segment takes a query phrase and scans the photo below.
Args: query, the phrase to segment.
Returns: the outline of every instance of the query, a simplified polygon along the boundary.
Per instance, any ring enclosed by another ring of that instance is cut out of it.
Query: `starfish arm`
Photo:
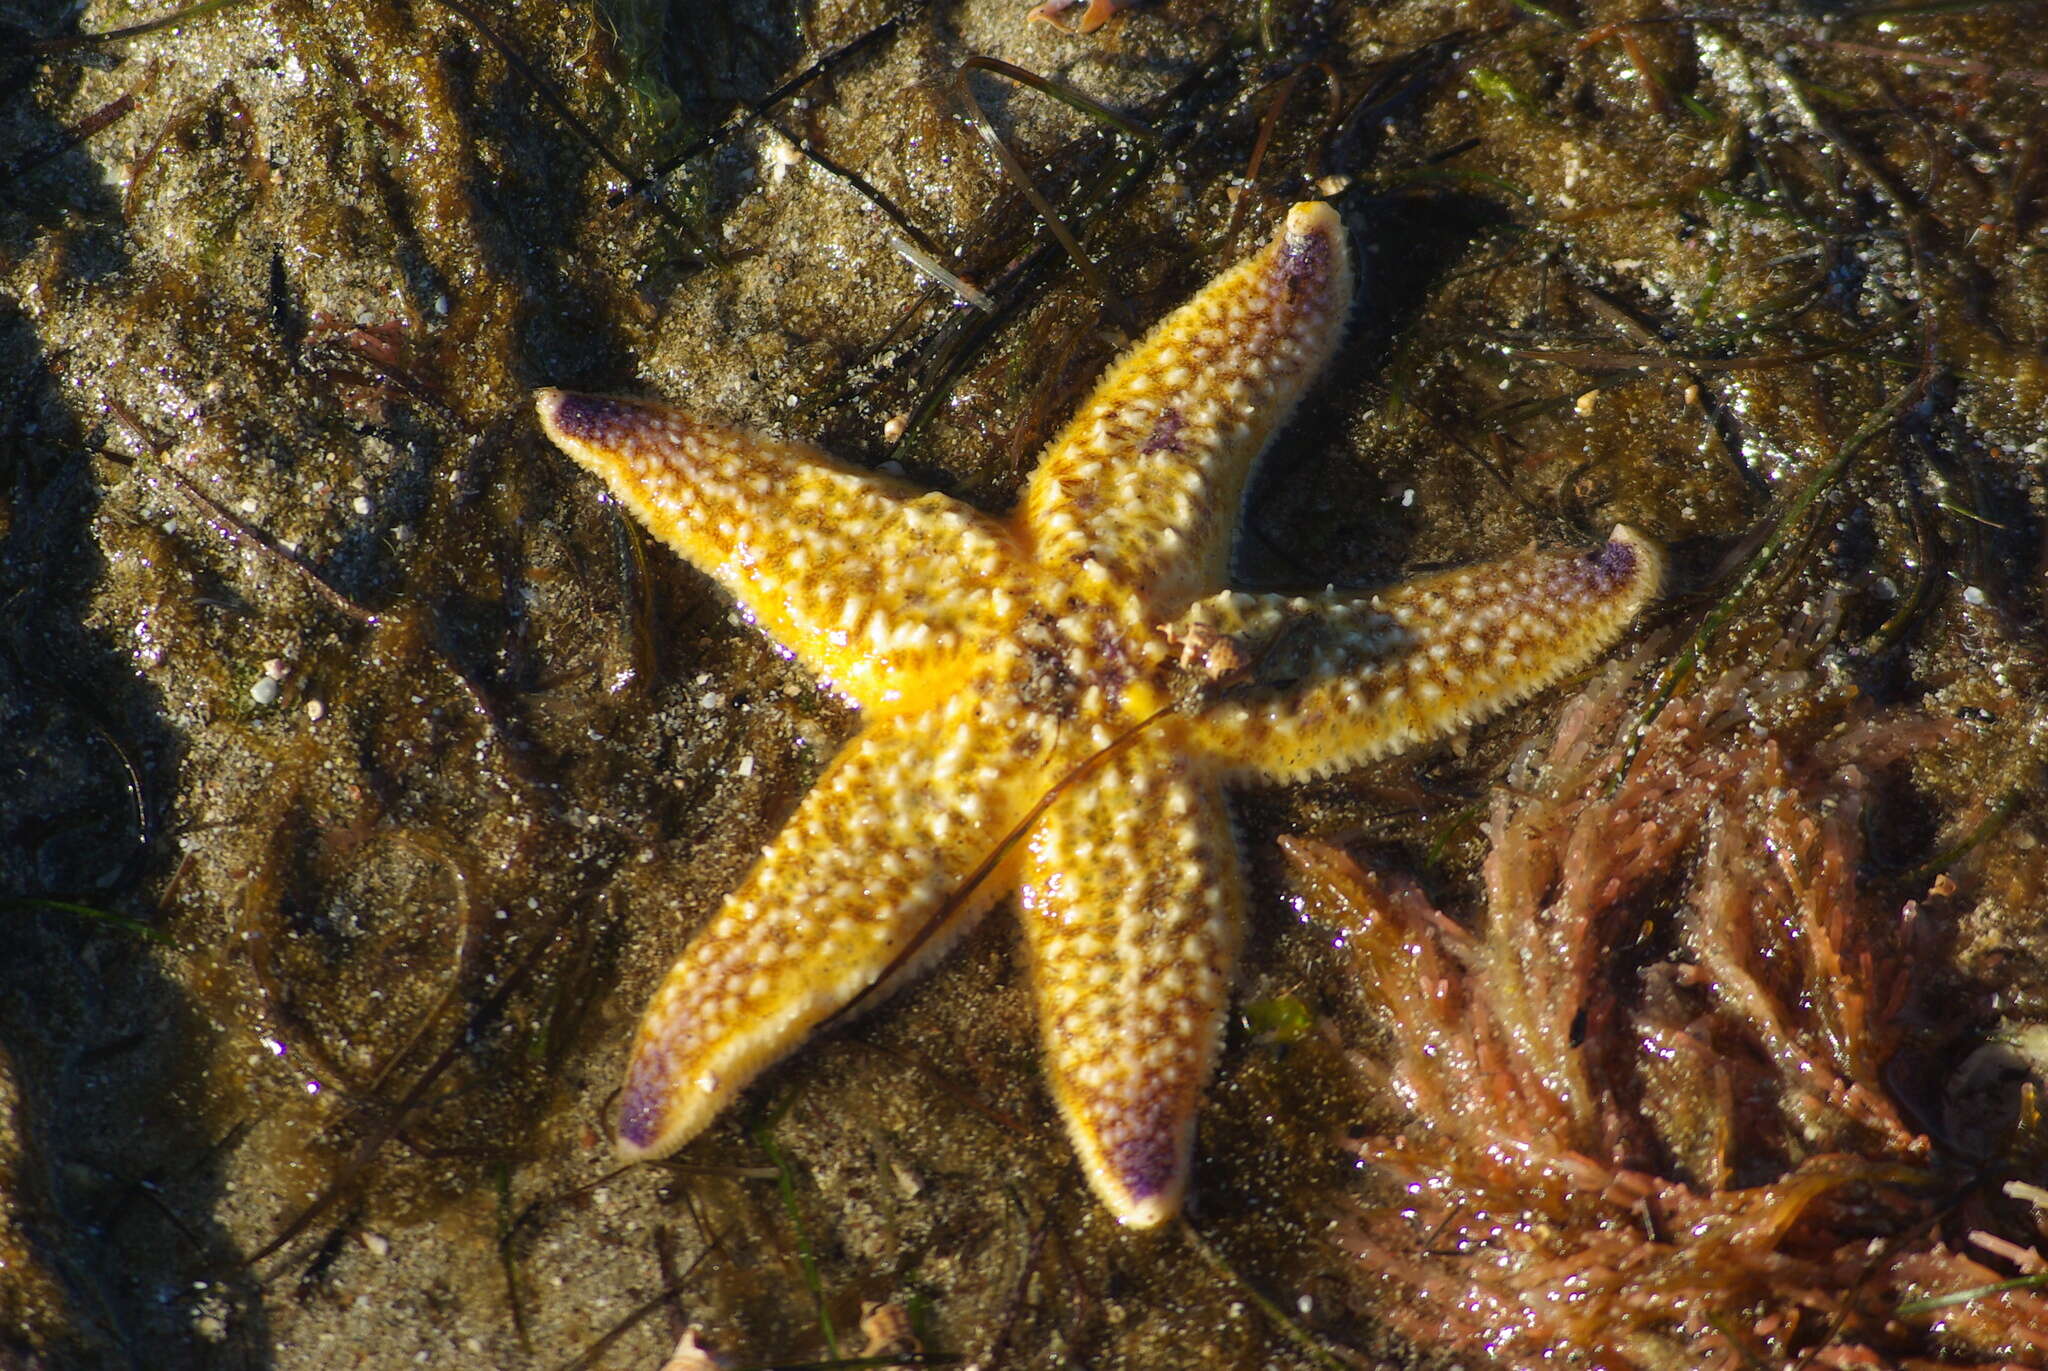
[[[1152,623],[1176,617],[1194,600],[1225,585],[1232,534],[1251,466],[1336,349],[1349,308],[1353,279],[1346,236],[1336,213],[1325,203],[1296,204],[1272,241],[1163,320],[1112,367],[1085,405],[1049,448],[1029,484],[1020,517],[1042,564],[1062,569],[1089,566],[1098,578],[1136,590]]]
[[[1086,35],[1098,30],[1120,9],[1128,8],[1136,0],[1049,0],[1033,8],[1026,16],[1027,20],[1044,22],[1072,33]],[[1085,3],[1085,11],[1070,23],[1063,18],[1065,12],[1073,6]]]
[[[1214,1060],[1237,949],[1244,896],[1237,844],[1223,797],[1206,761],[1185,749],[1184,720],[1164,720],[1071,787],[1033,828],[1023,862],[1019,899],[1051,1089],[1092,1188],[1120,1221],[1135,1227],[1152,1227],[1177,1212],[1188,1179],[1195,1109]]]
[[[969,887],[969,878],[1022,819],[1033,798],[1050,784],[1037,742],[1027,729],[1003,726],[965,692],[932,711],[880,719],[847,745],[741,884],[689,945],[654,995],[640,1024],[622,1096],[618,1148],[629,1160],[664,1155],[698,1134],[740,1089],[886,974],[891,989],[938,955],[1006,885],[1000,872]]]
[[[1010,536],[998,523],[950,498],[848,466],[809,446],[706,423],[662,405],[544,389],[536,398],[542,426],[557,445],[601,478],[647,528],[731,593],[768,633],[854,702],[873,711],[900,708],[907,697],[945,690],[963,672],[968,639],[1000,616],[1021,565]]]
[[[1230,660],[1252,662],[1256,679],[1289,684],[1252,686],[1209,705],[1195,720],[1193,732],[1233,779],[1290,782],[1343,770],[1377,756],[1449,733],[1516,703],[1583,665],[1612,643],[1660,588],[1664,558],[1656,543],[1620,525],[1605,546],[1592,552],[1529,550],[1501,561],[1435,574],[1380,593],[1284,597],[1225,593],[1197,605],[1166,633],[1183,642],[1233,641]]]

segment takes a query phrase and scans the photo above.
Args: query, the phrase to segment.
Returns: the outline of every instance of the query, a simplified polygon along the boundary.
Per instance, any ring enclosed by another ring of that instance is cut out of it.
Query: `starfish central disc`
[[[1658,589],[1662,558],[1653,543],[1621,527],[1601,549],[1527,552],[1378,592],[1291,597],[1233,592],[1226,577],[1239,506],[1257,459],[1339,344],[1353,289],[1342,223],[1326,204],[1297,204],[1273,239],[1166,318],[1117,362],[1042,457],[1017,512],[1005,519],[844,463],[808,446],[724,427],[645,402],[544,390],[537,405],[548,436],[597,475],[650,530],[731,593],[769,633],[862,711],[862,727],[657,989],[638,1031],[621,1105],[619,1145],[627,1157],[659,1156],[690,1140],[756,1075],[856,998],[887,993],[945,950],[1000,893],[1016,888],[1051,1090],[1093,1189],[1123,1222],[1148,1227],[1176,1213],[1187,1183],[1196,1108],[1218,1044],[1243,919],[1244,883],[1224,785],[1325,774],[1439,736],[1531,694],[1605,649]]]

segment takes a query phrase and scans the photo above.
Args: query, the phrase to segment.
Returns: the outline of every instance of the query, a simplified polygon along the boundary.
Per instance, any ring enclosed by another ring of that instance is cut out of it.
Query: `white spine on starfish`
[[[600,477],[640,520],[740,601],[763,629],[854,702],[871,711],[891,711],[912,691],[959,673],[972,630],[989,620],[989,591],[1015,582],[1021,559],[1004,526],[958,501],[839,462],[814,448],[704,422],[663,406],[547,390],[536,397],[543,428],[560,447]]]
[[[1242,926],[1243,884],[1236,841],[1220,787],[1204,759],[1187,748],[1180,719],[1163,718],[1066,790],[1032,830],[1020,877],[1020,916],[1031,960],[1048,1080],[1091,1185],[1121,1220],[1145,1228],[1176,1213],[1186,1186],[1197,1101],[1213,1065]]]
[[[1255,461],[1333,354],[1342,334],[1354,287],[1343,225],[1328,204],[1296,205],[1276,238],[1167,317],[1117,361],[1068,426],[1053,441],[1030,481],[1021,514],[1041,564],[1061,568],[1092,558],[1110,581],[1140,595],[1147,623],[1175,617],[1192,601],[1223,587],[1242,494]]]
[[[967,892],[965,879],[1020,821],[1031,798],[1054,784],[1028,737],[1003,740],[974,695],[962,692],[944,707],[873,724],[843,750],[745,879],[685,950],[649,1003],[638,1032],[621,1104],[620,1148],[628,1158],[663,1156],[702,1130],[733,1095],[830,1015],[864,992],[909,948],[912,972],[942,953],[1003,888],[992,882]]]
[[[1241,657],[1252,664],[1252,681],[1209,707],[1199,718],[1193,737],[1222,762],[1230,779],[1287,782],[1328,775],[1476,722],[1556,682],[1608,648],[1660,588],[1665,560],[1655,543],[1622,525],[1595,551],[1531,549],[1504,560],[1431,575],[1376,593],[1334,592],[1304,597],[1227,592],[1199,603],[1166,632],[1185,639],[1193,629],[1237,639]]]

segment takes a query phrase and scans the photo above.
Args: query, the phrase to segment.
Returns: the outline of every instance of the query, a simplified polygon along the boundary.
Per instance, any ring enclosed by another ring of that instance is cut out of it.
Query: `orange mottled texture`
[[[1339,345],[1353,289],[1347,240],[1329,205],[1298,204],[1274,239],[1164,320],[1117,363],[1044,456],[1019,510],[1006,521],[845,465],[800,444],[737,433],[646,402],[542,391],[538,409],[550,438],[600,477],[649,529],[726,588],[761,625],[862,710],[864,727],[658,988],[640,1028],[621,1106],[620,1145],[628,1157],[660,1156],[689,1140],[756,1074],[878,981],[885,992],[941,953],[997,895],[1018,886],[1052,1092],[1096,1193],[1125,1223],[1149,1227],[1177,1212],[1188,1178],[1196,1109],[1218,1045],[1246,898],[1224,783],[1317,774],[1444,732],[1537,689],[1605,648],[1656,590],[1661,562],[1653,545],[1624,529],[1593,553],[1532,553],[1369,596],[1288,599],[1230,594],[1225,580],[1239,503],[1257,459]],[[1182,665],[1197,638],[1210,657],[1256,664],[1250,683],[1191,678]]]
[[[1103,26],[1120,9],[1129,7],[1133,0],[1048,0],[1029,11],[1027,19],[1049,23],[1079,34],[1091,33]],[[1071,16],[1070,12],[1077,8],[1082,12],[1077,16]]]

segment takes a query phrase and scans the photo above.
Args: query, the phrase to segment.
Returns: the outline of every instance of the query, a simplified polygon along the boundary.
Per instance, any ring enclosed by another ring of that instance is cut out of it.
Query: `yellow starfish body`
[[[1209,285],[1123,356],[1046,453],[1016,514],[1005,520],[840,463],[806,446],[735,432],[644,402],[543,391],[537,405],[550,438],[601,477],[646,526],[732,593],[764,628],[861,709],[864,725],[669,973],[642,1020],[623,1094],[619,1146],[629,1158],[662,1155],[696,1135],[748,1081],[857,996],[887,992],[943,951],[999,893],[1017,887],[1052,1092],[1095,1192],[1126,1224],[1151,1226],[1176,1213],[1187,1181],[1195,1109],[1215,1055],[1242,924],[1245,888],[1224,783],[1312,776],[1447,732],[1537,690],[1605,648],[1657,590],[1662,561],[1654,545],[1624,528],[1593,553],[1531,551],[1372,595],[1266,596],[1228,591],[1225,578],[1238,506],[1256,459],[1338,345],[1353,289],[1347,242],[1331,208],[1297,204],[1272,242]]]

